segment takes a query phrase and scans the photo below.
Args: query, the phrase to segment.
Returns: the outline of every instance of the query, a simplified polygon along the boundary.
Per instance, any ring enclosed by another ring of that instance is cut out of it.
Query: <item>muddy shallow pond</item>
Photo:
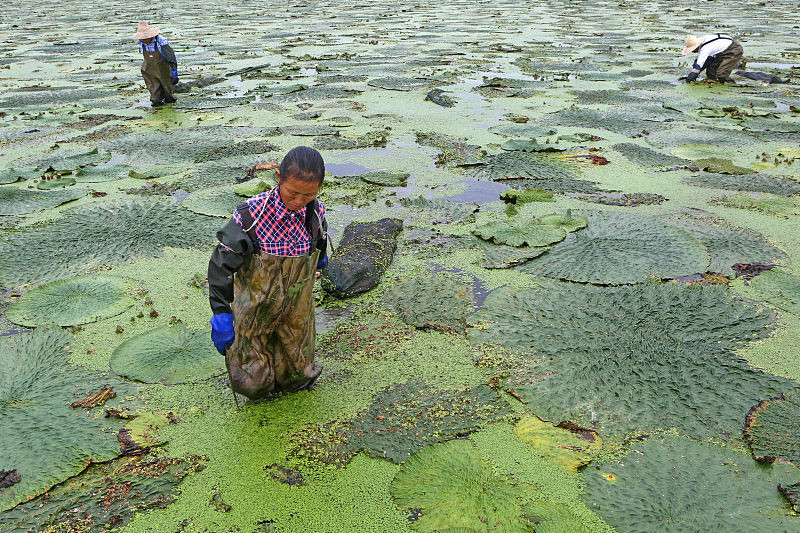
[[[713,9],[662,2],[398,2],[382,4],[248,2],[197,6],[181,0],[168,5],[12,3],[4,7],[0,30],[0,531],[631,531],[697,530],[800,531],[800,239],[800,50],[794,2],[715,3]],[[321,193],[336,246],[348,224],[392,217],[403,221],[393,258],[376,289],[342,302],[316,286],[317,323],[316,358],[325,370],[314,389],[235,405],[223,361],[210,342],[207,264],[217,233],[239,202],[274,183],[274,173],[254,169],[301,144],[320,150],[328,169]],[[686,34],[731,33],[744,46],[744,72],[761,72],[787,83],[767,83],[734,73],[735,84],[681,83],[695,56],[680,56]],[[174,104],[152,109],[140,72],[141,54],[131,37],[140,18],[158,26],[175,51],[182,88]]]

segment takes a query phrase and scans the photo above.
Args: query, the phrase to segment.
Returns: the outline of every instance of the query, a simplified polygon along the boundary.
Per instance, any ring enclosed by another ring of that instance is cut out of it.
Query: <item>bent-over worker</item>
[[[701,71],[705,70],[707,79],[724,83],[735,83],[729,76],[741,60],[743,55],[743,48],[734,38],[726,34],[718,33],[703,36],[699,38],[693,35],[687,36],[685,47],[682,52],[684,56],[694,52],[699,53],[694,62],[692,71],[687,75],[686,82],[694,82]]]

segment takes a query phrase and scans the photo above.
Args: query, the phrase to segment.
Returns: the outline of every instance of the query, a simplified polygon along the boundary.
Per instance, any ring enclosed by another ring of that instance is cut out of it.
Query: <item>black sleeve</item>
[[[209,297],[211,309],[214,314],[227,313],[233,313],[229,303],[233,301],[234,290],[233,285],[233,275],[243,265],[247,255],[253,253],[253,247],[252,243],[243,230],[232,218],[221,231],[217,232],[218,240],[226,246],[218,245],[212,253],[208,269]]]
[[[171,70],[177,70],[177,63],[175,54],[173,50],[169,44],[166,44],[161,47],[161,53],[165,61],[171,66]]]

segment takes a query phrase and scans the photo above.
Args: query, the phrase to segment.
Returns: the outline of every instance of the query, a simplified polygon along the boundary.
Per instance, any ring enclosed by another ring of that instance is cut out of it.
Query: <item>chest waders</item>
[[[141,67],[141,72],[146,86],[150,93],[150,99],[152,103],[161,103],[167,98],[173,98],[174,89],[171,80],[171,73],[170,66],[167,62],[162,60],[162,55],[157,49],[153,52],[143,51],[144,60]]]
[[[731,42],[728,48],[709,58],[705,65],[706,75],[708,79],[723,82],[728,81],[732,72],[741,61],[743,54],[743,49],[740,43],[730,37],[724,37],[717,33],[717,37],[706,42],[697,49],[698,53],[703,46],[718,40],[730,40]]]
[[[315,382],[322,369],[314,360],[315,346],[315,317],[312,291],[320,250],[313,250],[311,254],[295,257],[282,257],[263,252],[250,255],[234,279],[234,299],[232,305],[235,335],[234,343],[226,352],[226,362],[233,390],[254,400],[271,392],[283,391],[290,392],[302,389]]]

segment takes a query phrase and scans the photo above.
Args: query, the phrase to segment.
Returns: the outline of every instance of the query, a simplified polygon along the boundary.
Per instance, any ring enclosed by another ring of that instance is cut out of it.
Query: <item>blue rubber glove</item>
[[[172,70],[171,73],[171,81],[173,85],[178,83],[179,79],[177,70]]]
[[[210,323],[212,327],[211,337],[214,345],[219,352],[224,356],[226,351],[233,343],[235,335],[233,323],[234,317],[232,313],[220,313],[212,316]]]
[[[692,82],[694,82],[697,78],[699,74],[700,73],[692,71],[687,75],[686,80],[687,83]]]
[[[325,256],[318,260],[317,269],[320,270],[326,268],[328,265],[328,258],[327,253]]]

